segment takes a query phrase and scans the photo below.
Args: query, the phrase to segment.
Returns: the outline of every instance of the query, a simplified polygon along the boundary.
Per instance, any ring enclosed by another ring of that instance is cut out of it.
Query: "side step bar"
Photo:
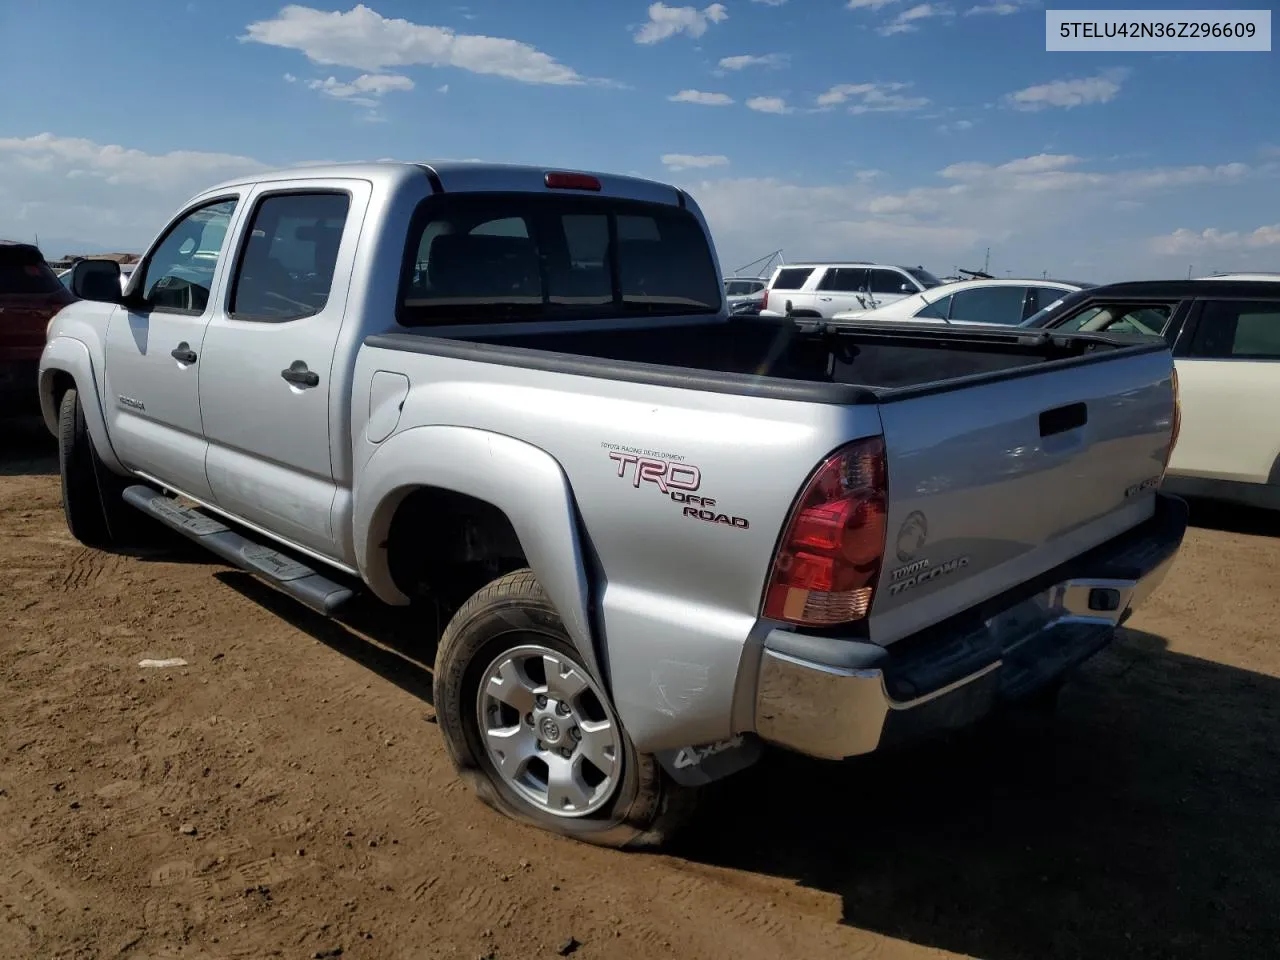
[[[149,486],[132,484],[123,491],[123,498],[127,503],[194,541],[229,563],[265,579],[279,589],[317,612],[327,616],[352,597],[353,591],[319,574],[309,567],[270,547],[251,541],[221,522],[193,508],[178,504]]]

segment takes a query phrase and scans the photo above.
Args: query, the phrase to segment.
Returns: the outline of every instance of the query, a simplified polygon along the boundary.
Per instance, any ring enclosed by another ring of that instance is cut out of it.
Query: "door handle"
[[[180,363],[189,364],[195,363],[197,359],[197,355],[195,351],[191,350],[186,342],[184,342],[171,351],[171,356]]]
[[[280,375],[285,381],[298,386],[313,387],[319,385],[319,378],[318,373],[308,370],[304,361],[295,361],[290,367],[282,370]]]

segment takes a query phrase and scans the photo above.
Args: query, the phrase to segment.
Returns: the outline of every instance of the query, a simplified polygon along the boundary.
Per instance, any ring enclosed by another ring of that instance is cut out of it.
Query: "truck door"
[[[123,305],[112,314],[105,339],[106,385],[105,408],[113,447],[123,464],[196,498],[209,500],[212,496],[205,470],[206,443],[202,429],[198,383],[203,360],[205,333],[225,271],[218,270],[225,259],[224,243],[240,198],[227,196],[200,202],[179,215],[136,269]]]
[[[260,184],[246,203],[246,230],[229,273],[228,291],[208,324],[200,380],[200,407],[208,443],[207,472],[218,507],[289,541],[331,558],[337,555],[332,513],[337,487],[334,458],[348,460],[351,369],[335,368],[334,357],[343,323],[357,243],[371,187],[365,181],[319,180]]]

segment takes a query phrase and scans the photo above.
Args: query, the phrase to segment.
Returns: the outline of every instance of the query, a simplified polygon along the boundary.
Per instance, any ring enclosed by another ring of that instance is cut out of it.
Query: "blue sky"
[[[0,83],[10,92],[0,113],[0,237],[40,238],[49,255],[63,254],[62,244],[138,249],[187,195],[242,171],[314,161],[392,158],[515,161],[639,174],[689,187],[708,215],[726,271],[780,247],[789,259],[850,257],[922,264],[938,273],[979,265],[989,245],[993,272],[1103,280],[1280,266],[1280,63],[1277,53],[1046,53],[1043,5],[1023,0],[738,0],[696,5],[584,0],[370,0],[366,5],[284,4],[241,0],[77,0],[61,4],[54,19],[37,3],[0,0]]]

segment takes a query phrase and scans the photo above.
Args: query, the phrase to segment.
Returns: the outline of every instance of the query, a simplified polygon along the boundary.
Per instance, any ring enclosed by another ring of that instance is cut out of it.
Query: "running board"
[[[353,591],[319,574],[312,569],[279,551],[248,539],[221,522],[192,507],[183,506],[147,485],[131,485],[123,491],[123,498],[127,503],[204,547],[230,564],[257,575],[318,613],[328,616],[353,595]]]

